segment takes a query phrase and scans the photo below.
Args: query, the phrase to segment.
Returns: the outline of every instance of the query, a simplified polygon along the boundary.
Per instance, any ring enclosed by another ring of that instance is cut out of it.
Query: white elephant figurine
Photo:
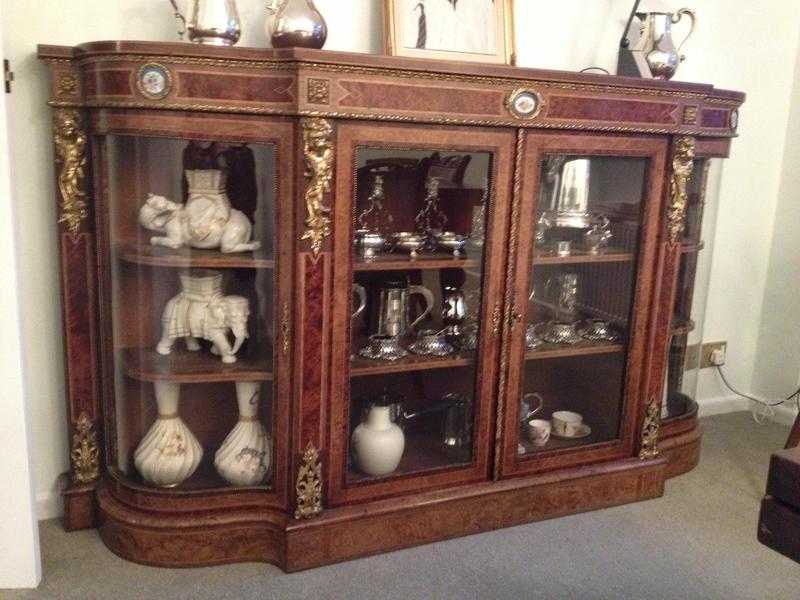
[[[225,190],[227,174],[220,170],[186,170],[185,174],[189,185],[189,196],[185,205],[151,193],[139,212],[139,222],[144,228],[164,235],[153,236],[150,241],[151,245],[177,249],[185,246],[201,249],[219,248],[224,254],[257,250],[262,245],[257,241],[252,241],[253,226],[245,214],[232,208]]]
[[[248,336],[247,325],[249,314],[249,301],[244,296],[224,296],[222,292],[222,275],[212,270],[199,275],[182,274],[180,278],[183,290],[166,304],[162,317],[162,337],[156,349],[159,354],[169,355],[176,339],[184,337],[188,351],[196,351],[201,348],[196,338],[206,339],[212,342],[211,353],[221,356],[223,363],[234,363],[237,359],[236,354]],[[234,341],[232,345],[228,335],[229,331],[234,335]]]

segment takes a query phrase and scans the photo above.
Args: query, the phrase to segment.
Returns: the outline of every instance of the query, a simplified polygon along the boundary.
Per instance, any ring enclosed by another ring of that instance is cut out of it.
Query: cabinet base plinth
[[[133,562],[162,567],[195,567],[240,562],[267,562],[291,572],[446,539],[658,497],[663,494],[668,462],[660,458],[652,461],[628,460],[529,477],[482,483],[471,486],[325,510],[320,517],[305,521],[292,520],[274,511],[257,508],[242,510],[210,511],[185,515],[134,508],[117,499],[110,488],[101,484],[96,491],[101,538],[114,553]]]
[[[95,493],[96,483],[79,485],[69,482],[62,493],[64,505],[63,526],[66,531],[74,531],[93,528],[97,526],[97,511]]]

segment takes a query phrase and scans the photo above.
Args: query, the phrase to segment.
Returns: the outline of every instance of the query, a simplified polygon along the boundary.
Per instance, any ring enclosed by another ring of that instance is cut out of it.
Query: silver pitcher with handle
[[[267,20],[266,31],[271,40],[273,47],[303,47],[320,49],[324,46],[327,36],[327,25],[324,18],[315,5],[313,0],[267,0],[267,10],[274,16]]]
[[[431,313],[435,302],[433,292],[421,285],[411,285],[398,281],[394,281],[386,284],[380,291],[380,299],[378,317],[377,335],[399,337],[411,332],[423,319]],[[426,304],[425,308],[419,316],[412,320],[411,298],[414,294],[422,296]]]
[[[179,26],[178,34],[182,40],[184,34],[188,34],[189,40],[194,43],[222,46],[233,46],[239,41],[241,34],[241,23],[237,9],[235,0],[189,0],[187,16],[181,13],[176,0],[169,0],[174,10],[174,14]]]
[[[630,46],[630,50],[638,64],[644,61],[651,76],[656,79],[668,80],[673,77],[680,63],[684,61],[686,57],[681,54],[681,50],[695,30],[697,18],[695,12],[685,7],[674,13],[659,12],[643,13],[634,14],[640,23],[640,38]],[[672,25],[679,23],[684,15],[690,18],[691,23],[689,32],[676,48],[672,35]]]

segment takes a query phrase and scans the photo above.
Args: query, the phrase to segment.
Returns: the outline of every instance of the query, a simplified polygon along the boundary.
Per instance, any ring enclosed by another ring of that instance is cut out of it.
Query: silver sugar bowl
[[[457,234],[455,232],[445,231],[446,232],[436,233],[434,236],[437,246],[452,252],[454,257],[461,257],[463,253],[463,250],[468,241],[468,237],[463,235]]]
[[[411,232],[399,232],[393,235],[395,240],[394,247],[408,253],[411,259],[416,259],[419,255],[419,251],[425,246],[426,242],[424,236]]]

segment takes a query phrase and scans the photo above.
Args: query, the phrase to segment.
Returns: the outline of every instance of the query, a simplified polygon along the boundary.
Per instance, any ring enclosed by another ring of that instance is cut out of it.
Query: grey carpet
[[[405,599],[649,599],[800,599],[800,566],[760,545],[755,536],[759,502],[764,490],[769,454],[784,444],[789,429],[774,424],[756,425],[747,412],[704,419],[704,447],[700,466],[692,472],[667,483],[667,494],[660,499],[468,537],[290,575],[270,565],[251,564],[189,570],[154,569],[128,563],[107,551],[94,531],[65,534],[56,521],[42,524],[43,582],[37,591],[0,592],[3,599],[195,599]]]

